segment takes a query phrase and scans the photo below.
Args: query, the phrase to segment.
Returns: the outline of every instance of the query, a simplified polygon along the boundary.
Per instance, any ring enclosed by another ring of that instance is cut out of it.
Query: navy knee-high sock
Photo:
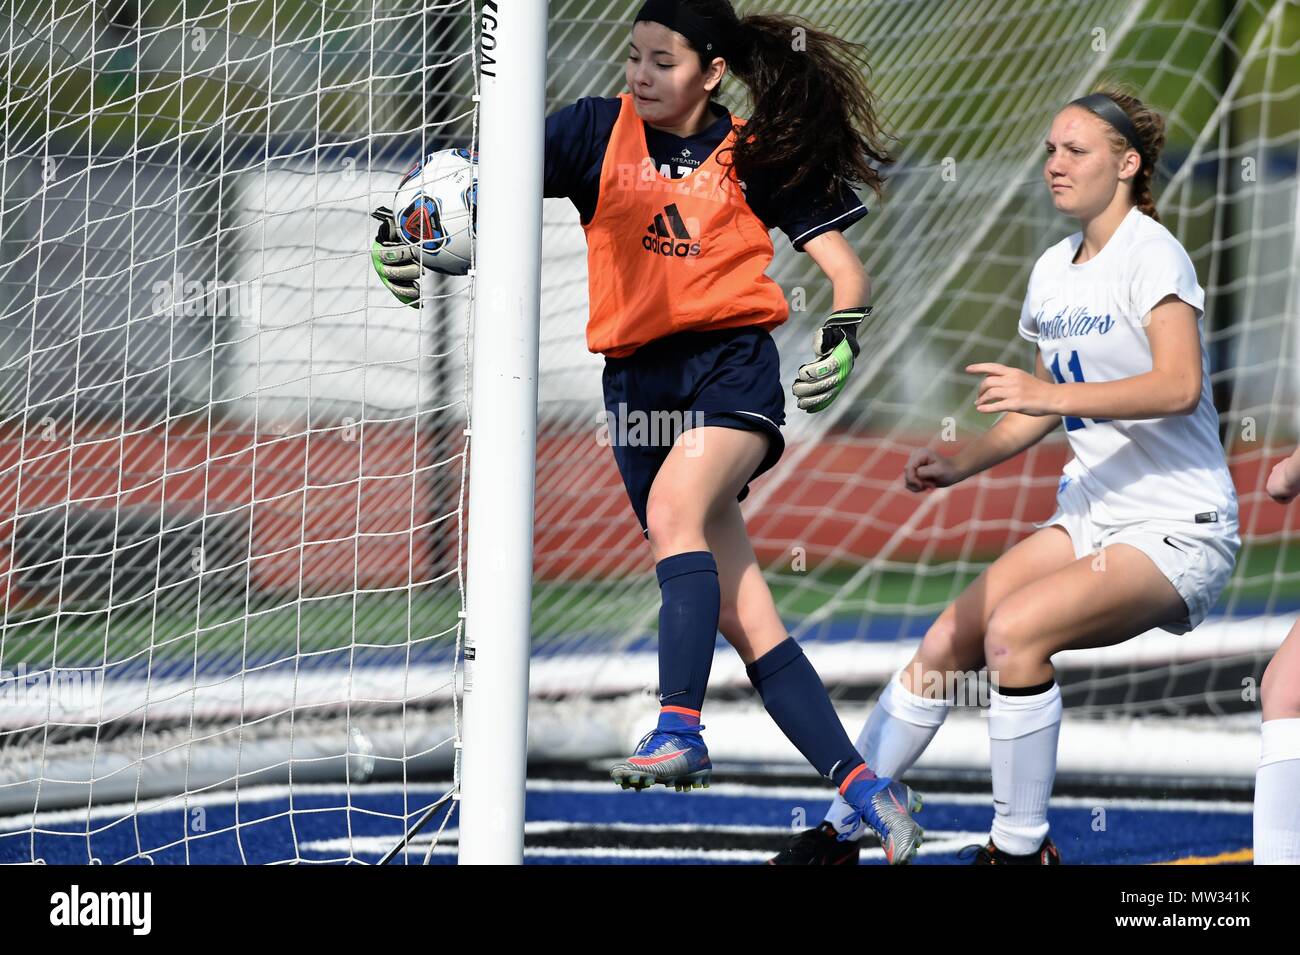
[[[673,555],[658,562],[656,568],[662,599],[659,621],[658,649],[661,711],[658,725],[660,729],[698,729],[702,705],[714,655],[720,608],[720,593],[716,562],[708,550]]]
[[[747,673],[770,715],[787,737],[818,772],[841,786],[851,775],[855,780],[865,775],[874,778],[845,731],[814,668],[794,639],[788,638],[747,667]]]

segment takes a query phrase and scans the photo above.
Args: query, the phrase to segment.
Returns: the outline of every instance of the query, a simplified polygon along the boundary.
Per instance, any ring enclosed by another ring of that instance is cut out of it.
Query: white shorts
[[[1233,572],[1240,542],[1235,525],[1197,524],[1187,521],[1156,519],[1117,525],[1102,525],[1092,519],[1088,498],[1077,482],[1072,481],[1058,492],[1056,513],[1035,527],[1061,526],[1071,538],[1076,560],[1096,553],[1106,546],[1121,543],[1133,546],[1148,556],[1181,596],[1189,611],[1182,620],[1163,625],[1159,628],[1176,634],[1186,633],[1201,623],[1217,601]]]

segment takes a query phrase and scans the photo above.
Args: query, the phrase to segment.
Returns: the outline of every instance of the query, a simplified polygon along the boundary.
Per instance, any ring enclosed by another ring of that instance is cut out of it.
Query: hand
[[[1052,385],[1027,372],[996,363],[979,363],[966,366],[966,373],[987,375],[980,384],[976,401],[976,410],[985,413],[1016,412],[1033,416],[1042,416],[1056,413],[1050,406]]]
[[[372,263],[383,284],[402,303],[418,310],[420,306],[419,279],[423,270],[416,250],[402,239],[397,231],[394,215],[389,208],[381,206],[371,213],[380,223],[376,237],[372,244]]]
[[[1272,468],[1266,483],[1266,491],[1275,502],[1285,504],[1295,498],[1300,491],[1300,486],[1290,480],[1290,476],[1288,468],[1291,458],[1287,457],[1281,461]]]
[[[799,408],[810,413],[816,413],[829,407],[844,387],[860,349],[857,339],[858,325],[873,312],[871,306],[836,310],[816,332],[814,342],[815,361],[800,366],[792,390]]]
[[[904,469],[904,482],[908,490],[915,492],[950,486],[959,482],[962,478],[950,458],[939,454],[930,448],[918,448],[912,452]]]

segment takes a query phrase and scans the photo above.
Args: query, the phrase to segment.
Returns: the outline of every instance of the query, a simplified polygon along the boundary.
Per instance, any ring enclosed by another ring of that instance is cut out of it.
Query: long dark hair
[[[865,80],[870,71],[864,46],[816,29],[805,18],[780,14],[754,14],[738,18],[729,0],[677,0],[697,14],[725,26],[732,39],[728,67],[750,90],[754,108],[727,162],[741,178],[757,169],[779,171],[783,191],[810,179],[825,178],[827,199],[836,195],[842,183],[862,183],[879,197],[885,180],[880,167],[894,162],[885,143],[890,138],[877,119],[874,97]],[[697,52],[703,72],[714,57]],[[715,98],[721,91],[721,82],[712,94]]]

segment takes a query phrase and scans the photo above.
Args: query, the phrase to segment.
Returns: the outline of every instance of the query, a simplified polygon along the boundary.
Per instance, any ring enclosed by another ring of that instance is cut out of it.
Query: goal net
[[[0,860],[301,861],[300,844],[332,819],[344,837],[333,858],[350,859],[354,813],[394,841],[440,792],[405,795],[376,808],[355,803],[355,786],[368,780],[452,779],[458,747],[467,384],[465,346],[472,280],[427,278],[420,310],[400,306],[378,282],[370,263],[371,209],[390,203],[401,174],[431,150],[474,143],[474,3],[335,2],[57,3],[16,0],[0,8],[0,106],[4,148],[0,172],[0,576],[5,607],[0,652]],[[239,799],[253,788],[279,787],[275,799]]]
[[[779,466],[756,483],[743,510],[779,610],[829,686],[854,734],[872,697],[911,654],[932,620],[989,562],[1050,515],[1067,448],[1063,431],[1016,459],[948,490],[917,497],[902,488],[901,469],[911,449],[928,443],[949,454],[992,422],[972,409],[976,379],[962,369],[981,360],[1032,368],[1032,349],[1015,331],[1029,270],[1038,254],[1074,228],[1052,208],[1041,178],[1042,140],[1056,109],[1102,82],[1126,84],[1167,116],[1168,142],[1155,185],[1159,211],[1191,256],[1203,287],[1216,406],[1241,508],[1242,553],[1230,585],[1207,622],[1181,638],[1157,630],[1113,649],[1056,656],[1065,705],[1061,770],[1251,778],[1258,756],[1258,680],[1300,606],[1297,513],[1272,503],[1262,491],[1270,466],[1297,443],[1297,184],[1300,4],[1279,1],[1097,3],[805,2],[778,6],[867,46],[883,119],[900,139],[884,202],[847,234],[874,279],[875,303],[885,321],[835,406],[813,417],[787,406],[787,450]],[[550,199],[538,488],[535,692],[567,701],[626,697],[609,727],[608,752],[626,751],[654,718],[656,591],[651,562],[606,449],[596,446],[600,365],[580,348],[586,313],[582,238],[569,202]],[[631,4],[552,3],[550,93],[554,106],[620,91]],[[798,761],[798,754],[761,712],[735,653],[719,643],[706,718],[714,757]],[[810,260],[779,237],[772,274],[791,302],[791,319],[776,334],[787,382],[807,356],[812,330],[831,307],[831,285]],[[919,766],[987,767],[987,731],[974,705],[956,711]],[[749,114],[743,87],[724,79],[724,99],[739,116]]]

